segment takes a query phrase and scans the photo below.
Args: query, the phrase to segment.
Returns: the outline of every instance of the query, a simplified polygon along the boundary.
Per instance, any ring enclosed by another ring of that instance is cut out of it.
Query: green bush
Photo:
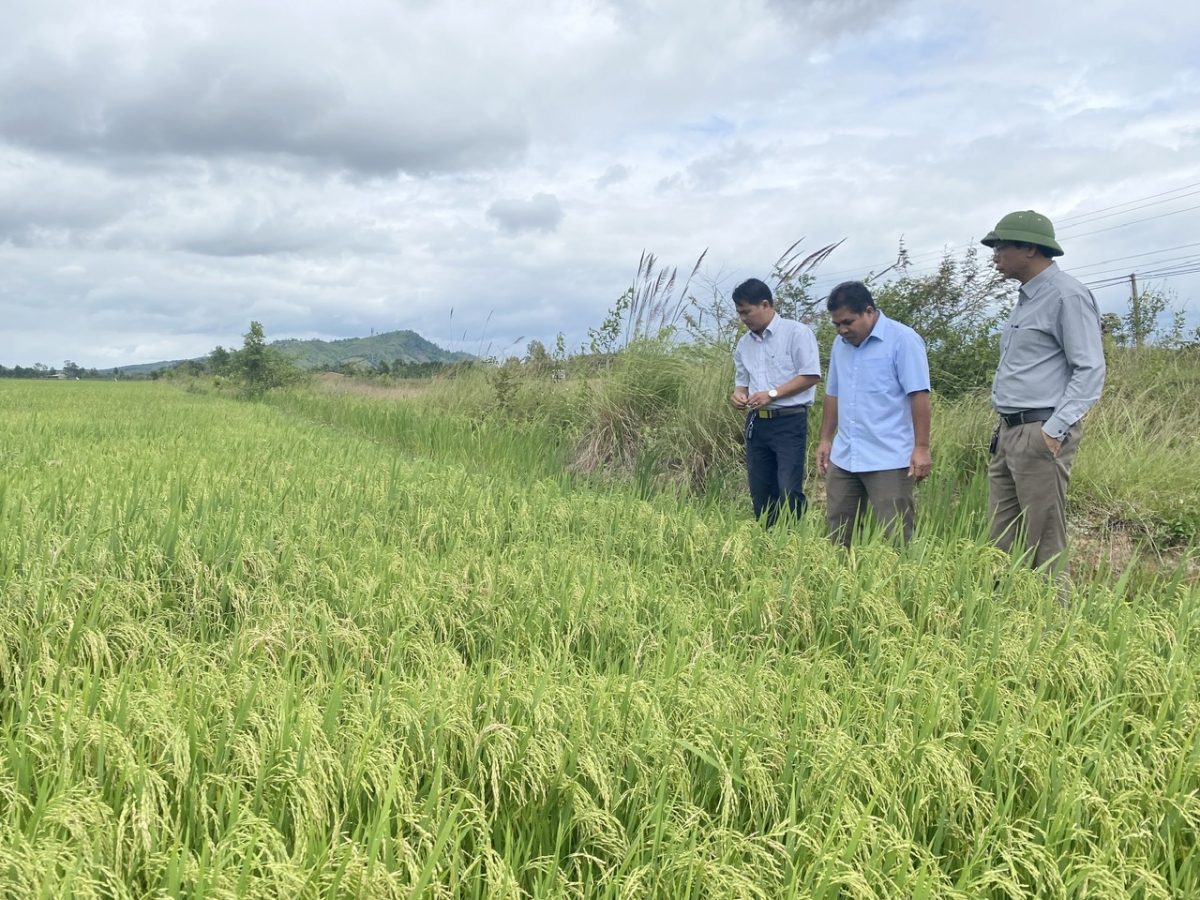
[[[304,373],[277,349],[267,344],[261,323],[252,320],[249,331],[244,335],[243,349],[230,354],[229,366],[241,381],[248,394],[260,394],[270,389],[292,384],[301,379]]]
[[[960,261],[944,255],[935,273],[925,275],[910,274],[907,253],[901,248],[898,279],[870,286],[878,307],[889,317],[912,327],[924,338],[929,358],[932,388],[938,393],[950,397],[989,387],[999,358],[999,331],[1011,305],[1012,290],[996,272],[981,262],[977,249],[971,246]]]

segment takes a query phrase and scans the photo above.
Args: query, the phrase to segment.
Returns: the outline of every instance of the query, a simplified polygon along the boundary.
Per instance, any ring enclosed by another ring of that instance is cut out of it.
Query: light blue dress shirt
[[[793,320],[785,319],[776,314],[759,336],[750,330],[739,339],[734,352],[735,374],[735,386],[746,386],[750,394],[779,387],[799,375],[821,375],[819,353],[815,336],[809,327]],[[792,396],[775,400],[767,405],[771,409],[811,405],[815,398],[815,386]]]
[[[881,311],[871,333],[857,348],[840,337],[833,341],[826,394],[838,399],[838,428],[829,459],[840,468],[851,472],[868,472],[908,468],[915,443],[910,394],[930,390],[930,375],[924,341],[912,328],[889,319]]]

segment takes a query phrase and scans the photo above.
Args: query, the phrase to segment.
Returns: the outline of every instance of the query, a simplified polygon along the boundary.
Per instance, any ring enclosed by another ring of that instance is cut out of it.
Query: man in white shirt
[[[750,279],[735,287],[732,296],[738,316],[749,331],[739,340],[734,351],[735,389],[730,400],[735,409],[748,411],[745,426],[747,472],[754,516],[764,517],[767,527],[774,526],[784,506],[798,518],[808,505],[803,490],[805,457],[807,452],[807,414],[815,396],[815,386],[820,379],[819,351],[813,331],[802,323],[780,317],[774,310],[771,289],[759,279]]]

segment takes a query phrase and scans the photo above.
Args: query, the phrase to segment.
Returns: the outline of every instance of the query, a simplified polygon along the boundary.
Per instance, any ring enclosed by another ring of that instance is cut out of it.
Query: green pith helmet
[[[1054,227],[1048,218],[1032,210],[1011,213],[1003,217],[997,224],[981,241],[983,245],[991,247],[999,241],[1008,241],[1030,243],[1043,247],[1050,251],[1050,256],[1061,256],[1064,252],[1055,239]]]

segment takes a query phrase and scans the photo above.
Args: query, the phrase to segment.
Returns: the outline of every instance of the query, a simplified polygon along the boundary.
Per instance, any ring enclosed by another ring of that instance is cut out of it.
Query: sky
[[[1063,267],[1088,283],[1140,272],[1142,282],[1171,292],[1199,325],[1200,271],[1200,7],[1190,0],[977,3],[969,0],[570,0],[107,0],[0,1],[0,364],[105,367],[201,356],[217,345],[238,346],[252,319],[262,322],[268,338],[340,338],[408,328],[444,347],[497,355],[522,352],[531,339],[579,346],[633,279],[643,250],[686,273],[707,249],[696,290],[728,292],[743,277],[766,277],[783,250],[845,241],[817,271],[817,290],[886,267],[903,239],[917,271],[976,242],[1005,212],[1033,208],[1058,222]],[[1120,312],[1129,301],[1127,282],[1094,288],[1101,309]]]

